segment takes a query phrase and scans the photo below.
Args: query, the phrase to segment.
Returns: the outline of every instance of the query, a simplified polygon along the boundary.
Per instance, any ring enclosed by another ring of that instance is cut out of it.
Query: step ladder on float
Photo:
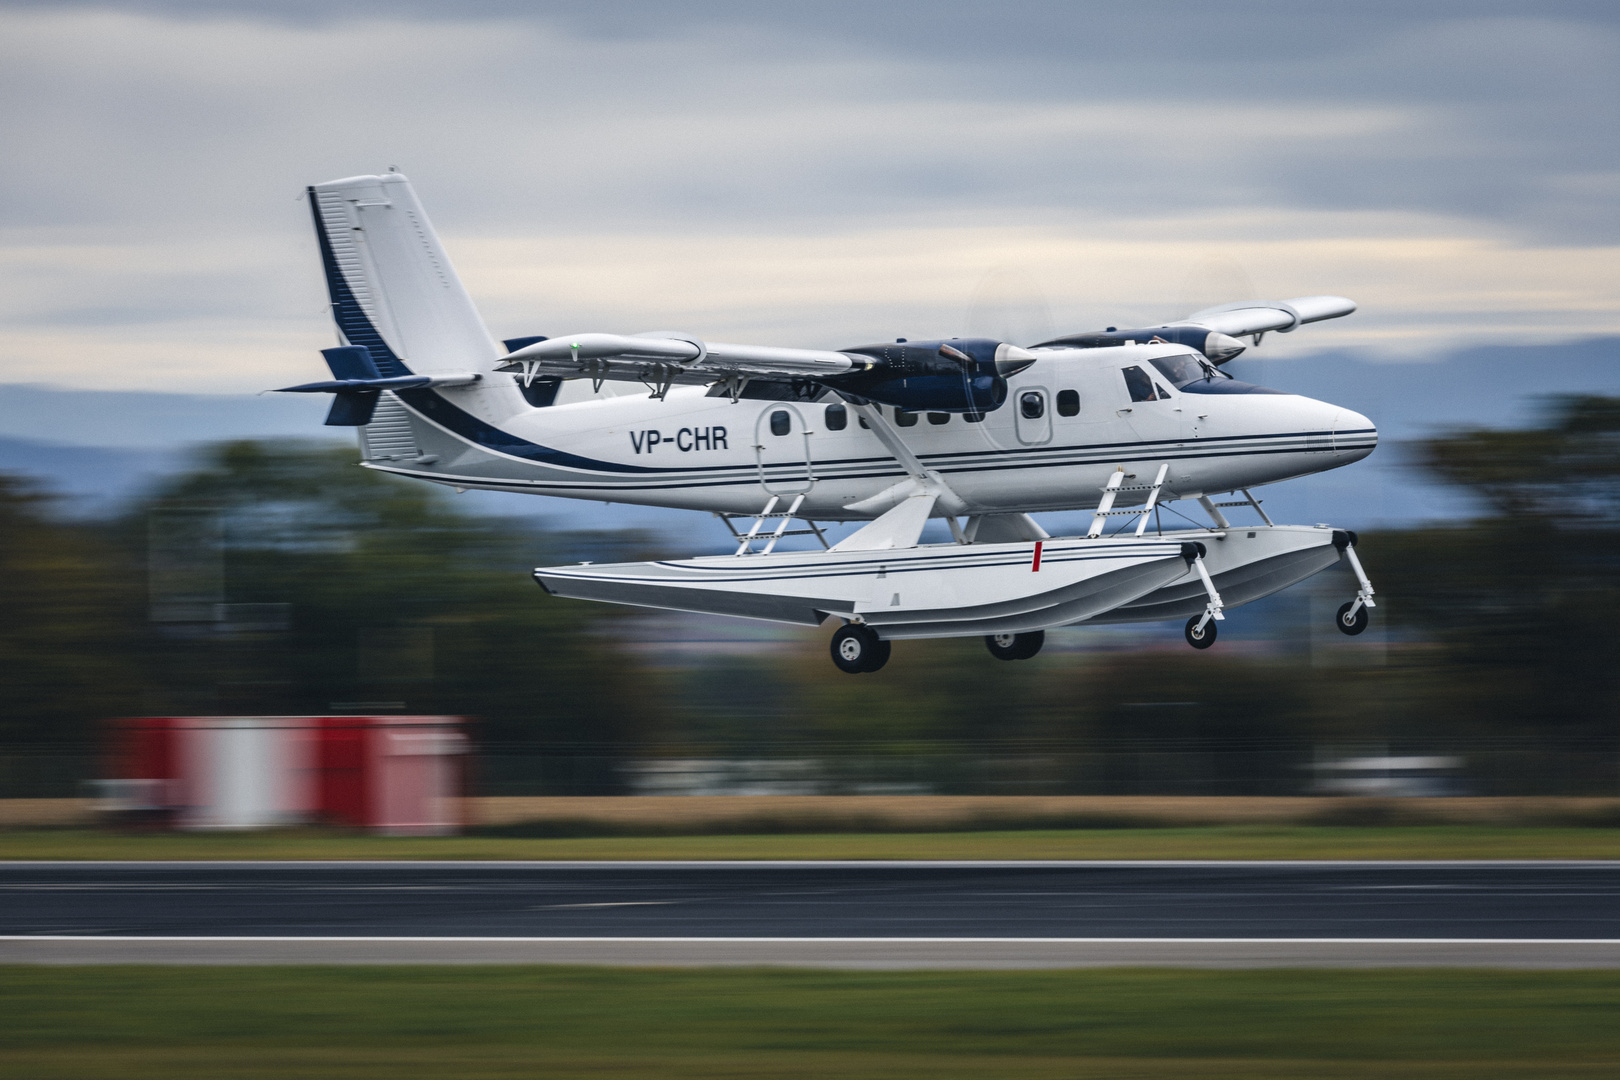
[[[803,519],[807,528],[789,529],[790,522],[799,517],[798,512],[805,499],[805,493],[799,493],[786,511],[779,512],[775,510],[782,496],[772,495],[760,513],[753,515],[715,512],[714,516],[720,519],[738,542],[736,557],[751,554],[769,555],[773,552],[778,542],[784,537],[814,535],[825,550],[830,548],[822,528],[814,521]],[[753,523],[746,533],[739,532],[733,522],[753,517]],[[766,521],[778,521],[775,529],[761,533]],[[756,553],[752,546],[760,540],[766,541],[764,548]]]

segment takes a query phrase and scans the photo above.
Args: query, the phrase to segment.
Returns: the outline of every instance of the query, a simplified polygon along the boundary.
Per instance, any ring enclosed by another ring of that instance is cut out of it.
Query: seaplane
[[[720,517],[736,546],[729,554],[640,562],[538,567],[534,580],[552,596],[813,626],[837,623],[829,644],[834,665],[851,675],[880,671],[897,640],[977,636],[1000,661],[1035,657],[1049,628],[1183,619],[1191,647],[1210,648],[1227,614],[1342,562],[1359,587],[1334,620],[1350,636],[1366,629],[1375,594],[1347,528],[1273,523],[1254,490],[1358,462],[1377,446],[1376,426],[1354,410],[1240,381],[1223,367],[1266,336],[1352,313],[1357,305],[1337,295],[1225,303],[1160,326],[1101,329],[1023,344],[971,336],[887,341],[833,350],[722,343],[679,331],[559,333],[493,341],[406,176],[394,171],[313,184],[307,191],[340,345],[321,351],[332,378],[284,388],[284,392],[333,394],[327,425],[355,427],[365,468],[452,487],[688,509]],[[1089,510],[1085,533],[1051,536],[1032,515]],[[949,541],[923,543],[924,527],[940,518]],[[831,523],[860,525],[833,543]]]

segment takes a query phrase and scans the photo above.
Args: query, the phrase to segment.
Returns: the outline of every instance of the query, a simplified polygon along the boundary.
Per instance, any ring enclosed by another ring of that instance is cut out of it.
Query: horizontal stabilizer
[[[278,389],[273,392],[324,393],[342,394],[367,391],[372,392],[444,385],[464,385],[478,381],[482,377],[475,373],[460,373],[429,375],[410,375],[382,377],[369,349],[357,345],[322,350],[322,355],[335,378]],[[330,415],[326,424],[336,426],[347,426],[348,421],[334,421]],[[338,415],[338,409],[334,405],[333,416]],[[369,422],[362,419],[359,424]]]
[[[310,383],[279,389],[273,392],[320,393],[339,393],[362,390],[393,390],[446,385],[465,385],[479,380],[482,376],[472,373],[451,375],[414,375],[383,378],[330,380]]]

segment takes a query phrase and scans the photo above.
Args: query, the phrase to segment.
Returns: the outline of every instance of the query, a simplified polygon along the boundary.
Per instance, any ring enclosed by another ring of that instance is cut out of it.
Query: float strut
[[[1212,620],[1224,621],[1223,603],[1204,562],[1202,554],[1193,560],[1193,567],[1197,572],[1207,593],[1208,601],[1204,614],[1197,624],[1197,630],[1201,631]]]
[[[1363,607],[1376,608],[1376,603],[1373,598],[1375,590],[1360,564],[1353,541],[1344,548],[1344,554],[1359,584],[1358,592],[1346,617],[1353,619]]]

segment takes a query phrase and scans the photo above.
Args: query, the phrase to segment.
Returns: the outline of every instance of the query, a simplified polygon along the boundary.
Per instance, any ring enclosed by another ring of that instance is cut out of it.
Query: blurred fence
[[[1161,742],[1093,747],[1045,746],[1006,748],[935,746],[894,753],[853,752],[847,748],[808,747],[778,756],[663,754],[628,756],[517,746],[487,746],[476,757],[474,788],[483,795],[831,795],[844,794],[1281,796],[1285,795],[1432,796],[1620,796],[1620,744],[1613,740],[1500,738],[1471,740],[1436,746],[1365,745],[1325,747],[1297,742],[1254,741],[1210,744]]]
[[[669,752],[628,755],[603,748],[485,745],[469,761],[472,792],[492,796],[705,795],[1186,795],[1209,796],[1355,795],[1370,796],[1620,796],[1620,745],[1613,740],[1500,738],[1421,746],[1375,745],[1324,747],[1294,742],[1178,743],[1169,741],[1095,747],[1035,746],[987,748],[935,744],[904,752],[858,752],[846,747],[807,746],[780,756],[734,756]],[[0,753],[0,798],[60,798],[87,795],[102,766],[98,750],[81,746],[46,746]]]
[[[69,798],[89,795],[89,781],[102,777],[102,756],[98,750],[76,747],[49,746],[32,749],[0,752],[0,798]]]

